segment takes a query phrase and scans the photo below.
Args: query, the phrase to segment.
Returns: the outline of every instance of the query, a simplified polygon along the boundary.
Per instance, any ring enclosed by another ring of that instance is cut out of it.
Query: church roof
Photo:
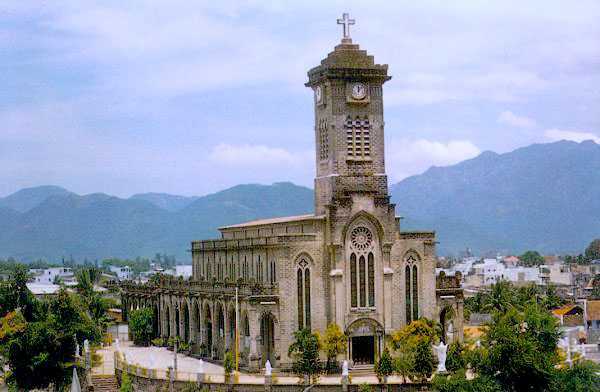
[[[279,217],[263,219],[246,222],[238,224],[231,225],[219,227],[219,230],[223,230],[239,228],[254,226],[260,226],[281,223],[296,222],[312,220],[320,220],[325,218],[325,215],[306,214],[306,215],[291,216],[285,217]]]

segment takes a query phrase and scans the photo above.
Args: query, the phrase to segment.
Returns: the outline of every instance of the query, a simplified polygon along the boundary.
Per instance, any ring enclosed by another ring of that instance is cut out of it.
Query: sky
[[[341,27],[335,23],[344,11],[357,21],[351,28],[352,40],[373,55],[377,63],[388,64],[392,80],[384,85],[386,164],[391,183],[422,172],[433,165],[444,166],[474,157],[486,150],[504,153],[536,142],[600,140],[600,0],[558,1],[334,1],[79,1],[4,0],[0,4],[0,197],[30,186],[55,184],[81,194],[103,192],[123,197],[142,192],[160,192],[199,196],[242,183],[266,183],[288,181],[312,187],[314,172],[313,92],[304,86],[307,71],[328,54],[341,39]]]

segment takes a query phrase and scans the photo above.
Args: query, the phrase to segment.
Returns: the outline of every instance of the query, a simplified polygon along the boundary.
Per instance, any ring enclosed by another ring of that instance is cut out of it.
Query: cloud
[[[524,116],[520,116],[515,114],[510,111],[503,111],[499,116],[497,120],[499,123],[509,125],[514,127],[523,128],[532,128],[536,126],[536,121],[533,119]]]
[[[387,166],[388,172],[392,181],[398,181],[406,177],[421,173],[432,166],[448,166],[479,155],[481,151],[475,144],[467,140],[452,140],[447,142],[433,141],[425,139],[418,139],[414,140],[406,139],[394,139],[388,144],[386,153],[387,159]]]
[[[591,140],[596,143],[600,144],[600,137],[595,134],[588,132],[584,132],[569,130],[563,130],[554,128],[546,130],[544,134],[547,139],[554,141],[565,140],[574,141],[579,143],[586,140]]]
[[[219,144],[212,149],[209,155],[210,162],[231,166],[247,167],[250,166],[302,166],[312,163],[313,153],[309,151],[296,152],[292,152],[282,148],[259,145],[251,145],[247,144],[243,145]]]

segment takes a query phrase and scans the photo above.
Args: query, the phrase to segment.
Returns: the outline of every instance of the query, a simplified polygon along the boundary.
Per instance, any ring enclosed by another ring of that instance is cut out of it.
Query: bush
[[[145,346],[149,345],[153,335],[153,311],[149,307],[132,311],[129,317],[129,328],[133,338],[134,344]]]
[[[125,371],[122,372],[121,385],[119,391],[120,392],[132,392],[134,391],[133,386],[131,380],[128,375]]]
[[[451,372],[455,372],[466,367],[466,363],[465,356],[463,353],[464,349],[462,344],[459,342],[454,342],[449,345],[447,358],[446,365],[446,369]]]
[[[600,370],[598,365],[590,361],[581,361],[574,364],[572,368],[561,369],[556,372],[551,388],[551,392],[577,392],[600,391],[600,377],[597,372]]]
[[[234,370],[234,366],[235,366],[232,353],[231,351],[227,351],[225,355],[223,364],[224,370],[225,375],[227,376],[231,374]]]
[[[387,377],[391,375],[394,371],[394,366],[388,348],[386,347],[383,352],[380,358],[375,365],[375,371],[380,382],[382,381],[387,383]]]
[[[432,381],[432,387],[434,391],[439,392],[503,392],[503,391],[499,384],[492,378],[485,376],[478,376],[471,380],[467,380],[464,370],[456,374],[449,376],[442,376],[436,375]]]
[[[316,376],[321,370],[321,365],[319,359],[319,340],[317,335],[313,333],[307,328],[294,332],[295,341],[289,346],[288,355],[294,359],[294,363],[293,367],[295,372],[312,377]]]

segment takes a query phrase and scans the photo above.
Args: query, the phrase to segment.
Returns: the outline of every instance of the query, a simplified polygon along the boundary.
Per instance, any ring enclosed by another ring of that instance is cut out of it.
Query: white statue
[[[585,359],[586,353],[585,344],[583,343],[581,343],[580,346],[580,352],[582,360],[584,357]]]
[[[441,340],[438,346],[433,346],[436,352],[438,359],[438,365],[437,372],[439,373],[443,373],[447,372],[445,365],[447,353],[447,349],[448,345],[443,343]]]
[[[348,376],[349,374],[348,365],[348,361],[346,360],[344,360],[342,366],[342,376]]]
[[[271,376],[272,374],[272,368],[271,364],[269,360],[267,360],[265,364],[265,376]]]
[[[84,352],[87,353],[89,352],[89,343],[88,339],[85,339],[84,342]]]
[[[75,357],[80,357],[80,347],[78,343],[76,343],[75,353]]]
[[[204,362],[201,358],[199,361],[198,369],[198,373],[203,374],[205,373],[204,366]]]

